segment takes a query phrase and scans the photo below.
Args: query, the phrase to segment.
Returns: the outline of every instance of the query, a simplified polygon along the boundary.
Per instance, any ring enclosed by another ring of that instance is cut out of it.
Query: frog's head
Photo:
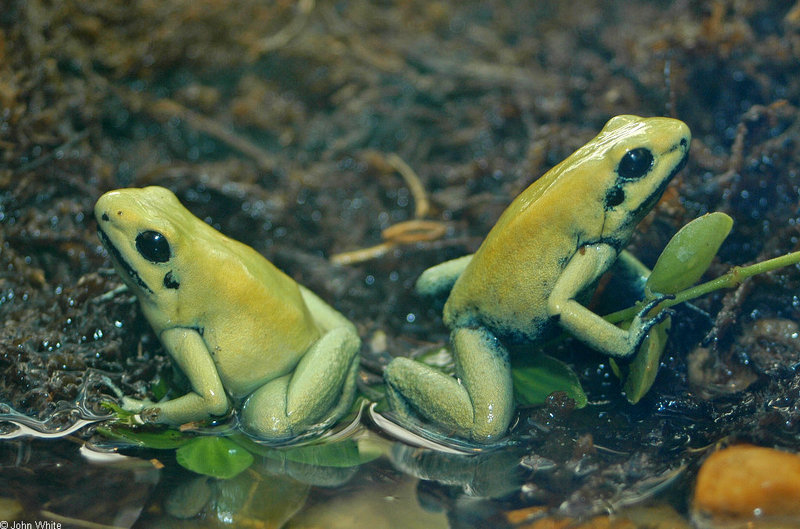
[[[622,115],[611,119],[595,139],[580,150],[586,153],[588,165],[598,164],[598,190],[603,207],[601,239],[621,249],[626,243],[634,228],[657,202],[673,177],[686,164],[691,136],[688,126],[679,120],[661,117],[645,118],[629,115]]]
[[[181,267],[179,257],[197,222],[201,222],[188,211],[171,191],[161,187],[153,186],[139,189],[121,189],[105,193],[96,203],[94,212],[98,223],[99,238],[109,253],[116,270],[127,285],[136,294],[143,306],[149,306],[164,312],[170,312],[177,302],[177,294],[181,284]]]

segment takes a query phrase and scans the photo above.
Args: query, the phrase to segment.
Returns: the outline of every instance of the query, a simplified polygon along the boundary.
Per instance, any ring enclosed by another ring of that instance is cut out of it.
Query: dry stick
[[[334,264],[347,265],[377,258],[385,254],[398,245],[418,242],[435,240],[443,236],[446,231],[446,226],[442,222],[424,220],[420,218],[427,215],[430,209],[430,204],[423,184],[413,169],[395,153],[391,153],[386,156],[386,162],[399,173],[406,183],[414,199],[415,205],[415,219],[398,223],[387,228],[380,234],[385,241],[374,246],[357,250],[335,254],[330,259]]]
[[[238,135],[218,122],[189,109],[170,99],[161,99],[150,105],[144,105],[143,110],[160,120],[167,120],[173,117],[177,117],[185,121],[190,127],[214,137],[257,162],[260,169],[267,171],[273,171],[276,166],[276,162],[269,154],[254,143],[243,137]]]
[[[45,509],[41,509],[40,514],[45,518],[59,524],[59,526],[63,523],[82,528],[89,529],[123,529],[124,526],[110,525],[94,522],[87,520],[65,516]],[[21,525],[23,528],[25,525]]]
[[[293,40],[304,28],[315,5],[315,0],[300,0],[297,5],[298,9],[298,13],[287,26],[273,35],[264,38],[258,41],[249,52],[254,58],[283,47]]]
[[[384,242],[377,245],[361,249],[335,254],[330,257],[330,261],[334,264],[341,265],[349,265],[358,263],[377,258],[382,256],[389,252],[396,245],[392,242]]]
[[[177,117],[181,119],[193,128],[215,138],[254,160],[262,170],[273,172],[278,163],[269,154],[254,143],[243,137],[238,135],[220,123],[210,118],[204,116],[170,99],[153,100],[144,94],[137,93],[124,88],[112,85],[107,79],[95,74],[88,74],[96,86],[114,93],[130,108],[147,113],[159,121],[167,121],[173,117]]]
[[[421,181],[413,169],[399,156],[395,153],[391,153],[386,156],[387,162],[398,172],[405,181],[415,201],[415,213],[414,218],[419,219],[424,218],[428,213],[430,206],[425,189]]]
[[[330,259],[333,263],[343,265],[353,264],[380,257],[388,252],[398,245],[418,242],[435,240],[443,236],[446,231],[446,227],[443,223],[436,221],[417,220],[416,219],[395,224],[383,230],[381,234],[385,241],[375,246],[333,255]]]
[[[19,167],[16,172],[20,173],[30,171],[51,161],[61,155],[67,150],[84,139],[88,138],[90,130],[86,129],[74,135],[61,145],[49,152]]]
[[[749,121],[755,121],[763,115],[770,117],[775,110],[785,106],[789,103],[785,100],[781,99],[774,102],[767,106],[759,105],[754,105],[747,110],[742,116],[738,124],[735,138],[731,148],[731,153],[727,170],[717,178],[718,184],[724,185],[730,182],[740,171],[744,162],[744,141],[748,133],[748,129],[746,123]]]

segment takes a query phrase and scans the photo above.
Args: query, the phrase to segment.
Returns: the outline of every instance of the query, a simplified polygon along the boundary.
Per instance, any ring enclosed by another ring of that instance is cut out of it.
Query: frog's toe
[[[146,407],[139,412],[139,417],[142,422],[148,424],[154,424],[159,422],[159,418],[161,414],[161,409],[157,407]]]
[[[674,299],[675,295],[664,295],[662,294],[645,304],[636,316],[635,324],[639,322],[641,329],[641,334],[646,335],[653,326],[663,321],[668,317],[674,314],[674,311],[670,309],[663,309],[653,316],[649,318],[647,316],[648,313],[655,308],[662,302],[669,299]]]
[[[122,408],[126,411],[137,413],[141,412],[145,408],[154,404],[153,402],[147,399],[142,400],[124,396],[122,398]]]
[[[664,309],[660,311],[652,317],[645,319],[647,312],[652,309],[659,303],[666,299],[674,298],[674,296],[664,296],[648,302],[636,317],[632,323],[630,328],[629,341],[629,350],[621,357],[629,357],[638,352],[642,344],[653,327],[674,315],[674,311],[670,309]]]
[[[666,300],[673,299],[676,297],[671,294],[657,294],[656,297],[650,300],[642,306],[637,314],[637,318],[643,321],[647,319],[647,314],[655,308],[661,303]],[[653,319],[666,312],[666,309],[662,309]]]

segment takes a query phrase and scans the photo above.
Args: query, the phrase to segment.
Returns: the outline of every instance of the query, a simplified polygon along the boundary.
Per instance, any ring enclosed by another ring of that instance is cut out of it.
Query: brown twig
[[[399,156],[395,153],[391,153],[386,156],[386,161],[402,176],[414,198],[415,204],[415,213],[414,218],[419,219],[424,218],[429,212],[430,206],[424,186],[415,171]]]
[[[282,29],[276,33],[262,39],[255,43],[251,50],[248,52],[251,57],[255,59],[266,53],[279,49],[285,46],[295,38],[304,28],[315,5],[315,0],[300,0],[297,5],[298,11],[297,15]]]
[[[275,170],[276,163],[270,155],[250,140],[238,135],[218,122],[189,109],[170,99],[162,99],[143,106],[143,111],[164,122],[176,116],[186,122],[190,127],[207,134],[227,144],[234,149],[253,159],[262,170],[269,171]]]
[[[421,219],[429,214],[430,204],[424,186],[415,171],[397,154],[391,153],[384,158],[377,153],[372,153],[373,157],[379,157],[374,160],[378,165],[386,164],[399,173],[406,183],[414,199],[415,205],[415,219],[395,224],[383,230],[381,234],[384,242],[371,247],[335,254],[330,259],[333,263],[343,265],[353,264],[380,257],[399,245],[435,240],[441,238],[446,232],[447,226],[441,222]]]
[[[331,262],[341,265],[349,265],[380,257],[399,245],[440,239],[446,232],[446,225],[440,222],[415,219],[398,223],[383,230],[381,234],[385,241],[374,246],[357,250],[335,254],[330,258]]]
[[[153,99],[145,94],[132,91],[112,84],[106,79],[99,75],[91,73],[87,74],[95,85],[100,88],[115,93],[131,110],[144,112],[161,122],[166,122],[176,117],[186,122],[188,126],[205,133],[222,142],[254,160],[263,171],[273,171],[277,164],[269,154],[253,142],[237,134],[217,121],[202,115],[170,99]]]

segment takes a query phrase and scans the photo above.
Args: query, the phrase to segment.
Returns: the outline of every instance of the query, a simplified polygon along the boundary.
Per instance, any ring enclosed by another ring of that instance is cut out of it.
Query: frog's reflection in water
[[[453,518],[481,516],[481,499],[507,496],[520,488],[522,481],[521,454],[514,448],[473,455],[447,454],[388,441],[368,431],[356,441],[352,439],[340,441],[351,445],[338,447],[343,451],[361,450],[363,454],[379,451],[381,456],[360,465],[339,466],[332,460],[318,464],[296,461],[294,456],[260,456],[253,466],[231,479],[223,480],[183,473],[164,480],[163,505],[148,511],[162,513],[143,521],[145,527],[161,527],[178,523],[182,526],[235,526],[256,523],[269,527],[392,527],[446,528],[452,526]]]

